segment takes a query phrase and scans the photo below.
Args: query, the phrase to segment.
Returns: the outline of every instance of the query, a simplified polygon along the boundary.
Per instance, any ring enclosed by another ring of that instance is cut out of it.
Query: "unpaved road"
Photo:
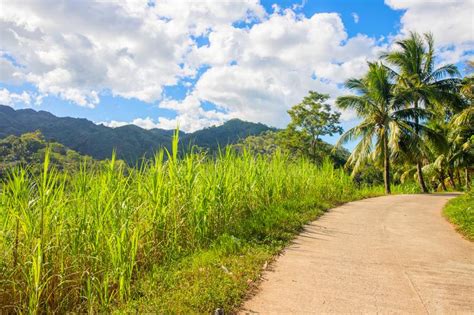
[[[378,197],[349,203],[333,209],[305,229],[275,262],[270,271],[265,272],[256,295],[243,305],[242,313],[281,314],[334,313],[410,313],[474,314],[474,244],[462,238],[441,215],[441,209],[454,194],[438,195],[402,195]]]

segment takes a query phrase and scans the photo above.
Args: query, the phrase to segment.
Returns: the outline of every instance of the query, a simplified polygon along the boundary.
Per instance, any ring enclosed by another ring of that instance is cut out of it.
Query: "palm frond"
[[[426,83],[436,82],[443,79],[447,77],[455,77],[460,76],[460,74],[457,67],[456,66],[452,64],[448,64],[436,69],[432,72],[428,72],[429,74],[426,79]]]

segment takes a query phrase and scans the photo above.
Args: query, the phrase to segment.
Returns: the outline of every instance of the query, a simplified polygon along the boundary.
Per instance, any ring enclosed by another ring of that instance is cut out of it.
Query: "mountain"
[[[185,136],[185,143],[201,147],[208,148],[212,151],[217,150],[221,146],[238,143],[240,140],[252,135],[257,135],[270,130],[276,130],[275,128],[271,128],[263,124],[247,122],[237,119],[232,119],[219,126],[214,126],[200,130]]]
[[[164,147],[169,148],[174,130],[153,129],[146,130],[134,125],[130,125],[114,128],[98,125],[86,119],[66,117],[58,117],[46,111],[37,111],[30,109],[15,110],[11,107],[0,105],[0,139],[12,135],[19,136],[23,134],[39,130],[44,136],[46,140],[60,143],[81,154],[90,156],[96,159],[105,159],[110,157],[113,150],[116,149],[117,157],[130,163],[134,163],[143,157],[149,157],[158,149]],[[240,139],[252,135],[257,135],[265,131],[274,129],[259,123],[254,123],[233,119],[220,126],[211,127],[191,133],[180,132],[180,142],[183,147],[194,145],[213,151],[220,146],[237,143]]]

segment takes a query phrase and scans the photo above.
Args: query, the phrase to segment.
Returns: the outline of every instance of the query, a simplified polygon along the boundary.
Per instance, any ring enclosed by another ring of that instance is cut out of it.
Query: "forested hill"
[[[145,156],[149,156],[162,146],[170,147],[173,130],[154,129],[148,130],[132,125],[128,125],[116,128],[112,128],[101,125],[97,125],[86,119],[66,117],[57,117],[47,111],[37,111],[30,109],[15,110],[11,107],[0,105],[0,138],[4,138],[10,135],[18,135],[39,130],[48,141],[56,141],[82,154],[91,156],[96,159],[104,159],[110,157],[114,148],[118,158],[133,163]],[[180,132],[180,141],[184,148],[192,144],[212,151],[217,149],[219,145],[223,146],[236,143],[241,139],[251,135],[257,135],[272,128],[260,123],[254,123],[233,119],[220,126],[208,128],[191,133]]]
[[[46,141],[41,133],[38,131],[31,133],[26,133],[19,136],[12,135],[0,140],[0,179],[16,166],[28,167],[28,170],[33,173],[37,173],[42,169],[46,151],[49,146],[49,150],[50,163],[59,169],[69,171],[78,170],[81,162],[86,162],[87,165],[99,165],[100,162],[93,160],[91,157],[82,155],[57,142],[50,142]]]

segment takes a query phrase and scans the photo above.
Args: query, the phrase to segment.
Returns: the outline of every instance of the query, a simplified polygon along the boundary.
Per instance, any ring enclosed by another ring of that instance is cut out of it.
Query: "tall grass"
[[[178,158],[178,140],[175,136],[172,152],[162,151],[139,168],[128,169],[113,157],[103,169],[91,168],[85,164],[74,174],[60,173],[50,166],[47,154],[41,174],[32,176],[27,169],[14,169],[1,185],[0,200],[0,310],[32,313],[78,311],[97,312],[109,310],[114,304],[125,302],[133,298],[135,281],[156,267],[212,245],[224,237],[235,237],[257,242],[264,240],[271,232],[273,222],[295,209],[275,207],[280,204],[306,198],[315,202],[332,204],[349,200],[371,193],[372,189],[361,190],[356,188],[350,177],[341,170],[336,170],[328,161],[319,167],[305,160],[294,161],[279,152],[271,156],[257,156],[247,153],[237,154],[228,149],[215,159],[208,159],[204,154],[188,154]]]

